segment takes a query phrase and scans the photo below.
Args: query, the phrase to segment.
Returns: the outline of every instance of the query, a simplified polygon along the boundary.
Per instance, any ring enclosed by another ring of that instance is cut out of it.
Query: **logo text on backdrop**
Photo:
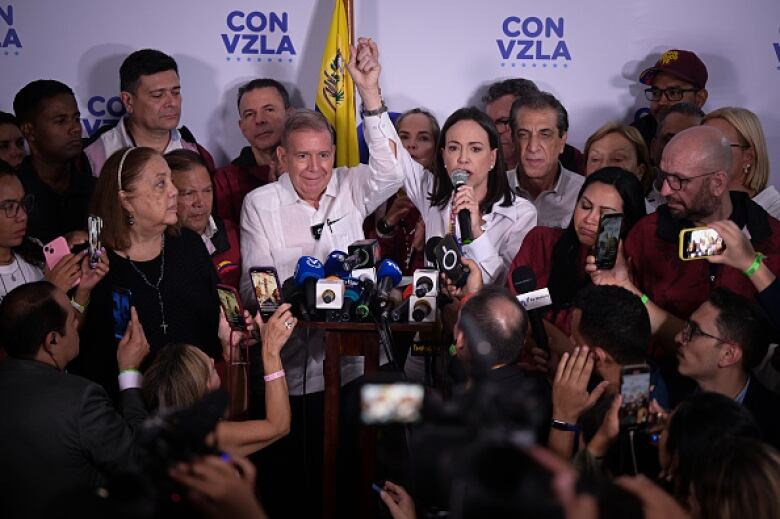
[[[291,62],[296,53],[292,38],[289,33],[289,14],[285,12],[269,12],[265,13],[258,11],[245,12],[240,10],[233,10],[226,15],[226,26],[227,32],[220,34],[229,61],[263,61]]]
[[[563,17],[554,18],[550,17],[541,18],[532,16],[523,18],[516,16],[508,16],[502,21],[501,26],[502,37],[496,40],[501,61],[510,62],[511,66],[534,67],[549,67],[557,68],[560,61],[563,68],[567,68],[572,59],[570,51],[564,38],[565,26],[565,21]]]
[[[0,48],[5,49],[4,53],[8,56],[9,50],[14,50],[14,54],[18,54],[18,50],[22,48],[22,44],[18,34],[14,27],[14,6],[9,4],[10,5],[4,6],[0,5]]]

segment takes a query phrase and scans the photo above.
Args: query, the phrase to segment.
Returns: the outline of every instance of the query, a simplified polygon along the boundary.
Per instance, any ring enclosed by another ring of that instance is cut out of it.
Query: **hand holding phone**
[[[462,264],[461,260],[462,254],[460,248],[452,235],[446,235],[436,246],[434,251],[439,270],[452,280],[456,287],[460,288],[466,284],[468,277],[469,269]]]
[[[270,316],[276,311],[283,301],[281,295],[281,287],[276,269],[273,267],[252,267],[250,270],[250,276],[256,297],[258,308],[258,312],[264,322],[267,322]]]
[[[131,291],[127,289],[119,287],[115,287],[112,292],[112,309],[114,324],[114,335],[117,340],[122,340],[126,332],[131,319]]]
[[[95,269],[99,260],[99,253],[101,246],[100,238],[103,224],[101,217],[90,215],[88,218],[88,240],[89,260],[89,264],[92,269]]]

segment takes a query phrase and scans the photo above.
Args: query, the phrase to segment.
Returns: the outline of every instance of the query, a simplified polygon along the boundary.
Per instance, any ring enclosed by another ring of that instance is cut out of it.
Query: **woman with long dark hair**
[[[624,215],[620,237],[621,241],[637,221],[646,214],[642,185],[636,175],[622,168],[606,167],[587,177],[579,193],[576,206],[569,226],[565,229],[538,226],[529,232],[510,268],[510,272],[521,266],[531,267],[535,275],[537,287],[548,287],[553,304],[546,318],[568,336],[571,332],[571,314],[572,304],[579,290],[591,283],[591,277],[585,270],[587,258],[591,253],[597,238],[601,215],[619,213]],[[510,280],[509,289],[516,292]]]

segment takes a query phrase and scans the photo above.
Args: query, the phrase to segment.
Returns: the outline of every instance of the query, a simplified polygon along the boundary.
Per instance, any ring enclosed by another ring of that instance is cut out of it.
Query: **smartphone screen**
[[[612,269],[615,264],[617,256],[623,217],[623,214],[605,214],[600,217],[598,235],[596,240],[594,253],[596,265],[599,269]]]
[[[621,393],[623,400],[620,410],[620,425],[629,427],[641,425],[647,423],[649,414],[650,392],[650,369],[646,364],[638,365],[624,366],[621,371],[622,375],[621,389]]]
[[[680,247],[679,254],[681,259],[686,260],[698,259],[721,254],[725,249],[725,245],[722,238],[714,229],[706,228],[691,228],[680,231]]]
[[[112,308],[114,324],[114,335],[117,340],[121,340],[125,334],[130,321],[131,295],[130,290],[122,288],[114,288],[112,292]]]
[[[265,322],[271,316],[282,303],[280,287],[276,270],[272,267],[256,267],[249,270],[258,305],[258,310]]]
[[[361,388],[361,418],[363,423],[368,425],[375,424],[410,423],[418,422],[421,418],[424,395],[423,385],[407,383],[366,383]]]
[[[239,302],[238,295],[233,287],[222,285],[218,285],[217,289],[220,303],[228,323],[233,330],[238,331],[245,331],[246,329],[241,306]]]

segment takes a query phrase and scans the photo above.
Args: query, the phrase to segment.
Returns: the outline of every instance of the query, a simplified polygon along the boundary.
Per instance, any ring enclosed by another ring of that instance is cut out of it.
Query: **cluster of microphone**
[[[379,245],[376,239],[366,239],[355,242],[349,246],[347,252],[336,250],[330,253],[324,262],[312,256],[304,256],[299,259],[293,276],[284,281],[282,288],[282,299],[292,305],[292,311],[298,317],[306,321],[349,322],[375,322],[381,320],[392,322],[431,322],[436,320],[439,272],[434,269],[419,269],[415,271],[410,284],[404,290],[401,297],[392,290],[402,284],[403,274],[399,266],[391,259],[381,259]]]

